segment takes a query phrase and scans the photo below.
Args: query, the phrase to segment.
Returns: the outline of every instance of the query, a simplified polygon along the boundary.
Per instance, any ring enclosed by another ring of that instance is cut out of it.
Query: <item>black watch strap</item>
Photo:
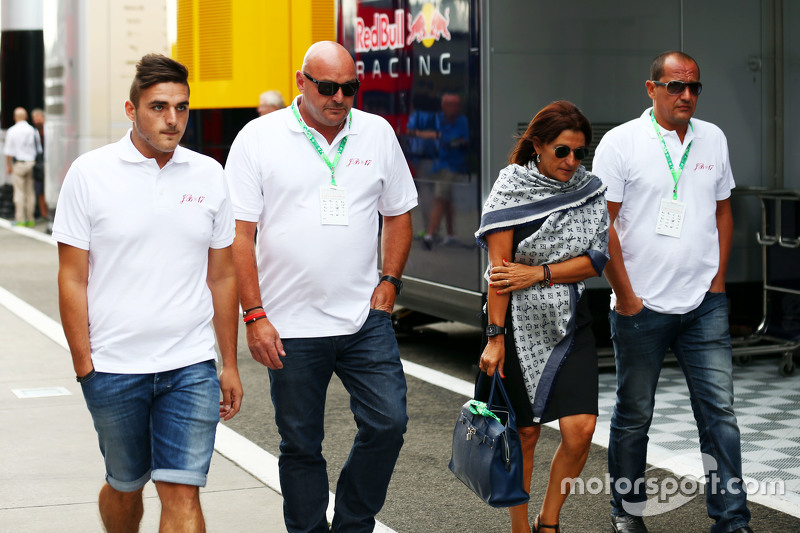
[[[505,328],[494,324],[489,324],[486,329],[486,333],[487,337],[492,337],[503,334],[506,332]]]
[[[402,292],[403,282],[399,279],[389,275],[385,275],[380,278],[380,282],[387,281],[394,285],[397,296]]]

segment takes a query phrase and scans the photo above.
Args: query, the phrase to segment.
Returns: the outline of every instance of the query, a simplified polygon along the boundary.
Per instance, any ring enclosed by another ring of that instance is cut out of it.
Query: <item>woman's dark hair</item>
[[[139,99],[142,91],[156,84],[173,82],[185,85],[189,89],[188,80],[188,69],[180,63],[163,55],[151,53],[143,56],[136,66],[136,74],[130,87],[129,100],[138,108]]]
[[[534,156],[535,152],[533,144],[534,137],[544,144],[549,143],[556,139],[563,131],[568,130],[580,131],[584,134],[586,147],[591,143],[592,135],[591,125],[587,118],[583,115],[579,108],[569,101],[561,100],[552,103],[540,110],[533,118],[524,134],[518,140],[509,157],[509,163],[514,163],[520,165],[526,165]]]

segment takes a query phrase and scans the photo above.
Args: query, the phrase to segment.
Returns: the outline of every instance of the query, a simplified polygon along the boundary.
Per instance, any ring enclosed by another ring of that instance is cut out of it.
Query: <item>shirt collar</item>
[[[334,140],[334,145],[340,137],[344,135],[353,135],[359,133],[358,127],[360,121],[356,121],[354,116],[356,112],[353,108],[351,111],[342,130],[339,132]],[[291,131],[303,133],[303,129],[296,119],[290,105],[285,108],[287,125]],[[293,103],[299,108],[300,103],[302,98],[302,94],[294,98]],[[319,133],[317,130],[309,126],[309,129]]]
[[[643,113],[640,118],[649,137],[655,139],[658,137],[654,128],[650,117],[653,107],[648,107]],[[700,137],[695,130],[696,121],[692,118],[684,140],[684,144],[689,141],[695,138]],[[677,133],[672,130],[668,130],[658,125],[664,138],[674,137],[677,142],[680,142],[677,136]]]
[[[135,146],[132,141],[132,128],[129,128],[127,132],[117,144],[117,152],[119,157],[124,161],[132,163],[139,163],[147,161],[151,159],[144,156]],[[175,163],[183,163],[188,161],[186,150],[188,149],[178,145],[174,151],[166,166]]]

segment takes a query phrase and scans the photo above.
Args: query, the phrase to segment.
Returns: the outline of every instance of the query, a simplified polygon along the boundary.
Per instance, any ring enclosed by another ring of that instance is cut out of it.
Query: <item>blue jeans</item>
[[[281,436],[279,472],[284,501],[284,517],[288,532],[328,532],[326,513],[329,489],[326,463],[322,455],[326,393],[333,374],[338,376],[351,396],[350,405],[358,430],[349,456],[342,469],[337,483],[333,531],[344,533],[373,531],[376,515],[383,505],[391,476],[402,445],[408,419],[406,412],[406,382],[389,313],[370,309],[367,320],[358,333],[333,337],[283,339],[285,353],[282,369],[269,371],[276,423]]]
[[[612,487],[612,515],[642,515],[647,497],[646,486],[642,481],[645,473],[648,432],[652,420],[656,387],[667,349],[672,349],[686,378],[693,412],[697,424],[707,483],[705,489],[708,515],[717,522],[710,528],[713,533],[728,532],[748,524],[750,517],[742,480],[740,435],[733,407],[732,355],[730,341],[726,294],[708,292],[698,309],[684,314],[663,314],[644,308],[638,314],[631,316],[620,315],[612,310],[610,314],[611,334],[615,350],[617,379],[617,399],[611,422],[608,458]]]
[[[105,460],[107,483],[120,492],[133,492],[145,485],[149,479],[185,485],[205,486],[214,446],[216,426],[219,420],[219,383],[214,360],[203,362],[170,371],[151,374],[115,374],[98,372],[80,384],[97,432],[100,448]]]

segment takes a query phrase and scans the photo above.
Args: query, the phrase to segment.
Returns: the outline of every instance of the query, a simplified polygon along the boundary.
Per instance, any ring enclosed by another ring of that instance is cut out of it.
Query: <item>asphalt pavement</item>
[[[4,429],[0,435],[0,532],[101,532],[96,496],[103,482],[103,466],[92,424],[74,375],[58,317],[56,280],[57,262],[56,249],[38,227],[33,230],[11,228],[0,219],[0,400],[0,423]],[[466,400],[480,338],[471,328],[444,325],[399,338],[401,351],[407,366],[409,427],[377,531],[411,533],[446,532],[508,532],[507,511],[486,507],[447,471],[453,422],[461,404]],[[207,486],[200,491],[209,532],[284,532],[275,458],[278,443],[265,369],[251,359],[240,335],[239,363],[245,389],[244,408],[234,419],[220,428]],[[355,431],[347,395],[337,378],[333,380],[328,397],[324,451],[334,490],[337,472],[345,460]],[[608,496],[602,492],[568,497],[562,516],[562,532],[609,532]],[[678,531],[687,533],[708,531],[711,524],[700,496],[669,512],[647,519],[652,533]],[[532,519],[543,495],[552,455],[559,443],[559,431],[545,426],[537,448],[531,511]],[[755,532],[800,532],[800,519],[790,513],[751,502]],[[606,469],[606,449],[593,443],[583,477],[604,479]],[[160,505],[152,484],[147,484],[143,531],[156,531]]]
[[[70,356],[58,322],[5,288],[6,283],[0,283],[0,406],[0,449],[2,453],[0,480],[0,531],[26,533],[82,533],[103,531],[97,508],[97,495],[103,483],[104,468],[94,429],[73,371]],[[269,480],[272,472],[250,472],[218,451],[213,454],[207,486],[200,490],[208,531],[249,532],[284,532],[281,495],[256,476]],[[12,284],[16,288],[49,286],[49,291],[22,291],[52,314],[57,296],[53,291],[53,246],[37,242],[24,234],[0,229],[0,269],[13,269],[23,281]],[[160,505],[153,483],[148,483],[144,493],[146,503],[141,531],[158,531]],[[231,431],[221,426],[217,443],[245,457],[247,450]],[[46,271],[47,278],[36,278]]]

